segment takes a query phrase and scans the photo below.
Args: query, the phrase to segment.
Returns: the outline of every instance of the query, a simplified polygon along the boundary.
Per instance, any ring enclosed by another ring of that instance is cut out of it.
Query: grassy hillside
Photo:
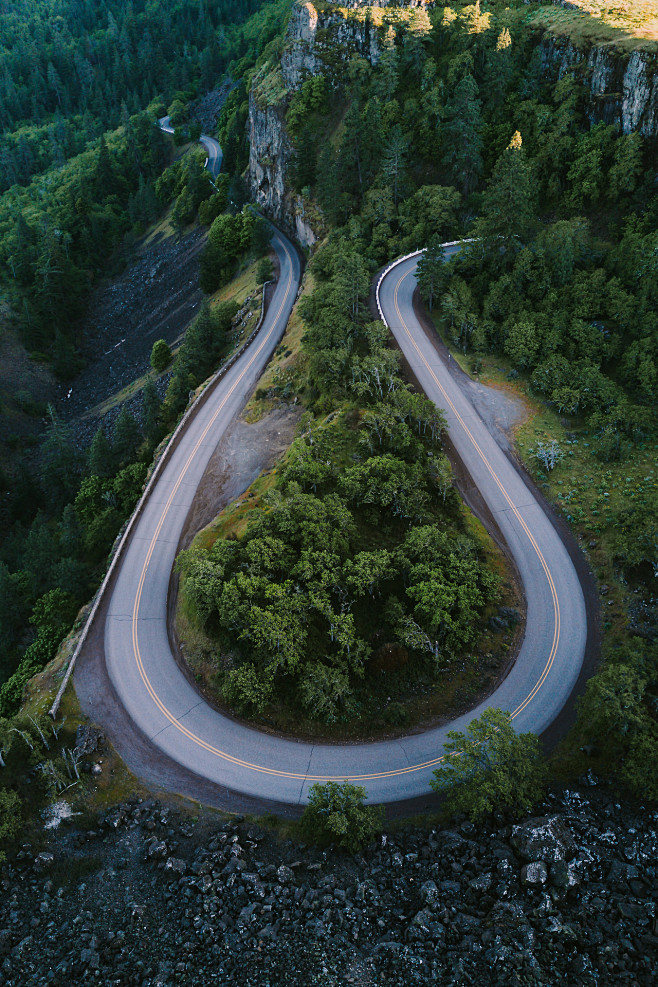
[[[593,44],[609,46],[624,51],[640,48],[651,50],[658,48],[658,0],[628,0],[621,2],[614,0],[571,0],[564,4],[543,4],[541,9],[532,16],[532,22],[559,36],[567,36],[578,46]]]

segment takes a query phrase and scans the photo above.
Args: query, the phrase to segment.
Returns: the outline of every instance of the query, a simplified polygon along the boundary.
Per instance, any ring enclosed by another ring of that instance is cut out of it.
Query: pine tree
[[[102,134],[100,142],[99,155],[97,161],[94,176],[94,182],[98,193],[104,197],[112,193],[115,188],[115,177],[111,158],[104,134]]]
[[[430,241],[418,264],[417,273],[417,280],[422,294],[427,300],[430,311],[432,311],[434,301],[442,292],[447,280],[447,273],[445,267],[445,251],[438,237],[434,236]]]
[[[482,215],[476,226],[477,234],[485,238],[494,238],[506,241],[506,250],[511,246],[510,241],[517,240],[523,242],[531,235],[536,223],[536,191],[531,167],[526,157],[520,132],[516,131],[506,149],[496,162],[491,179],[482,199]]]
[[[160,414],[162,403],[153,380],[149,377],[143,389],[142,396],[142,407],[145,435],[150,446],[155,446],[161,437],[162,429],[160,418]]]
[[[396,124],[393,128],[383,156],[382,170],[392,191],[394,205],[396,206],[403,190],[406,168],[407,142],[401,127]]]
[[[312,187],[315,181],[316,167],[316,154],[315,139],[313,133],[309,127],[304,127],[300,135],[297,145],[295,169],[297,190],[301,191],[306,187]]]
[[[482,130],[481,107],[478,86],[473,76],[469,74],[460,80],[447,104],[447,121],[445,127],[445,148],[444,163],[448,165],[455,183],[460,186],[464,195],[468,195],[473,189],[482,170]]]
[[[89,449],[88,458],[88,468],[91,475],[102,477],[108,477],[113,475],[113,468],[114,458],[112,446],[105,432],[104,428],[101,425],[95,434]]]
[[[137,423],[124,404],[114,426],[113,439],[114,461],[117,469],[133,460],[136,452],[140,437],[140,433]]]

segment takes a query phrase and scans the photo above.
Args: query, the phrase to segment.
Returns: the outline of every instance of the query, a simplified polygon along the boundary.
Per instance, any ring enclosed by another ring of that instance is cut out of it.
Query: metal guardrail
[[[420,255],[424,253],[427,248],[422,248],[401,257],[394,261],[383,271],[378,280],[375,292],[377,307],[382,321],[390,330],[390,327],[385,318],[380,300],[380,291],[381,285],[385,277],[396,267],[407,260]],[[439,245],[444,248],[459,245],[465,243],[475,243],[477,238],[470,238],[446,242]]]
[[[165,467],[177,447],[184,432],[206,402],[219,382],[241,357],[260,331],[266,314],[265,297],[266,287],[271,281],[263,283],[262,309],[258,324],[240,348],[212,376],[202,391],[186,410],[159,458],[136,506],[118,542],[112,552],[110,563],[103,581],[94,598],[93,604],[84,624],[79,640],[70,659],[66,672],[48,713],[54,719],[58,712],[62,697],[67,686],[77,660],[85,643],[101,603],[135,526],[153,489]]]
[[[232,367],[251,344],[260,330],[266,313],[265,304],[265,290],[269,281],[263,285],[262,311],[259,322],[248,338],[236,352],[211,378],[202,392],[186,410],[160,457],[116,547],[113,552],[108,569],[84,624],[79,640],[71,657],[64,677],[49,711],[50,716],[54,718],[57,714],[63,694],[68,684],[76,662],[86,641],[102,600],[135,526],[151,493],[165,466],[169,461],[184,431],[206,401],[220,380]],[[380,299],[380,290],[383,280],[391,270],[410,258],[421,255],[426,247],[412,252],[394,261],[382,272],[376,287],[376,301],[381,320],[390,328],[384,316]],[[461,243],[475,242],[472,238],[442,243],[442,247],[456,246]]]

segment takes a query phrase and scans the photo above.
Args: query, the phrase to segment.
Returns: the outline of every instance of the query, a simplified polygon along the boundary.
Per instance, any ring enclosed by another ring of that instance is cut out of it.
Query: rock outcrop
[[[545,71],[549,76],[560,78],[571,71],[582,80],[588,93],[587,112],[591,122],[618,123],[623,133],[628,134],[637,131],[647,138],[658,137],[658,56],[652,52],[640,49],[624,54],[611,48],[594,46],[587,50],[576,48],[570,41],[560,38],[546,38],[541,42],[542,62]]]
[[[248,179],[253,199],[265,213],[305,246],[312,246],[316,239],[319,222],[314,222],[304,198],[292,191],[288,178],[294,150],[285,125],[286,112],[291,94],[299,88],[305,79],[323,72],[331,86],[335,84],[347,60],[354,55],[359,55],[375,65],[381,54],[380,33],[368,11],[370,4],[354,1],[344,6],[328,3],[314,4],[305,0],[300,0],[293,5],[280,66],[268,66],[253,80],[249,116],[250,155]]]
[[[369,0],[350,0],[340,5],[329,0],[313,3],[308,0],[297,0],[292,9],[281,64],[265,67],[253,82],[250,98],[250,158],[248,179],[253,199],[262,210],[304,246],[312,246],[321,228],[321,219],[306,200],[292,190],[289,175],[295,149],[284,125],[290,96],[310,77],[322,73],[331,87],[337,83],[349,58],[357,54],[375,66],[381,57],[383,36],[387,28],[386,2],[375,5]],[[568,39],[543,36],[538,41],[544,75],[556,79],[572,71],[583,82],[587,93],[587,112],[591,122],[618,123],[624,134],[637,131],[647,138],[658,137],[658,55],[639,49],[626,54],[604,47],[576,48]],[[389,6],[412,8],[425,6],[424,0],[409,0]]]
[[[332,83],[347,58],[357,54],[367,59],[372,65],[376,65],[382,52],[377,30],[368,12],[369,3],[362,3],[355,0],[339,8],[327,3],[316,6],[308,0],[301,0],[293,5],[289,23],[286,47],[281,60],[282,74],[285,85],[292,90],[296,90],[308,76],[324,72]],[[350,10],[359,10],[362,15],[358,17],[350,15]]]

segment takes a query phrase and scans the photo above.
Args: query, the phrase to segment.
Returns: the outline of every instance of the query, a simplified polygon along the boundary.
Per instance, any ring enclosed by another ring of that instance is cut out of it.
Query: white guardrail
[[[229,360],[212,376],[204,389],[187,409],[161,455],[113,553],[108,569],[84,624],[79,640],[71,657],[64,677],[49,711],[52,718],[57,715],[63,694],[68,684],[76,662],[85,643],[100,605],[135,525],[154,487],[185,429],[212,392],[220,380],[243,354],[260,330],[265,316],[265,290],[269,281],[263,285],[262,311],[258,324],[249,337]],[[396,260],[385,269],[378,280],[376,288],[376,298],[378,310],[382,321],[389,327],[384,316],[380,300],[380,287],[387,274],[398,265],[413,257],[418,256],[425,252],[424,248],[410,253]],[[442,248],[475,241],[464,239],[441,244]]]
[[[423,248],[412,252],[399,258],[393,262],[383,271],[378,280],[376,287],[376,301],[381,320],[390,329],[384,315],[380,301],[380,287],[385,277],[396,267],[408,260],[424,253],[427,248]],[[455,246],[463,244],[476,242],[476,238],[472,238],[468,239],[464,238],[459,240],[445,242],[440,245],[443,248]]]
[[[260,330],[266,314],[265,293],[269,281],[264,283],[261,314],[257,325],[248,338],[232,356],[216,372],[208,381],[203,390],[186,410],[159,458],[136,506],[111,556],[111,560],[105,576],[98,590],[61,684],[49,710],[49,714],[53,719],[57,715],[63,694],[66,688],[78,657],[86,641],[98,609],[137,521],[149,497],[165,466],[169,461],[184,431],[206,401],[221,379],[232,367],[250,345]]]

